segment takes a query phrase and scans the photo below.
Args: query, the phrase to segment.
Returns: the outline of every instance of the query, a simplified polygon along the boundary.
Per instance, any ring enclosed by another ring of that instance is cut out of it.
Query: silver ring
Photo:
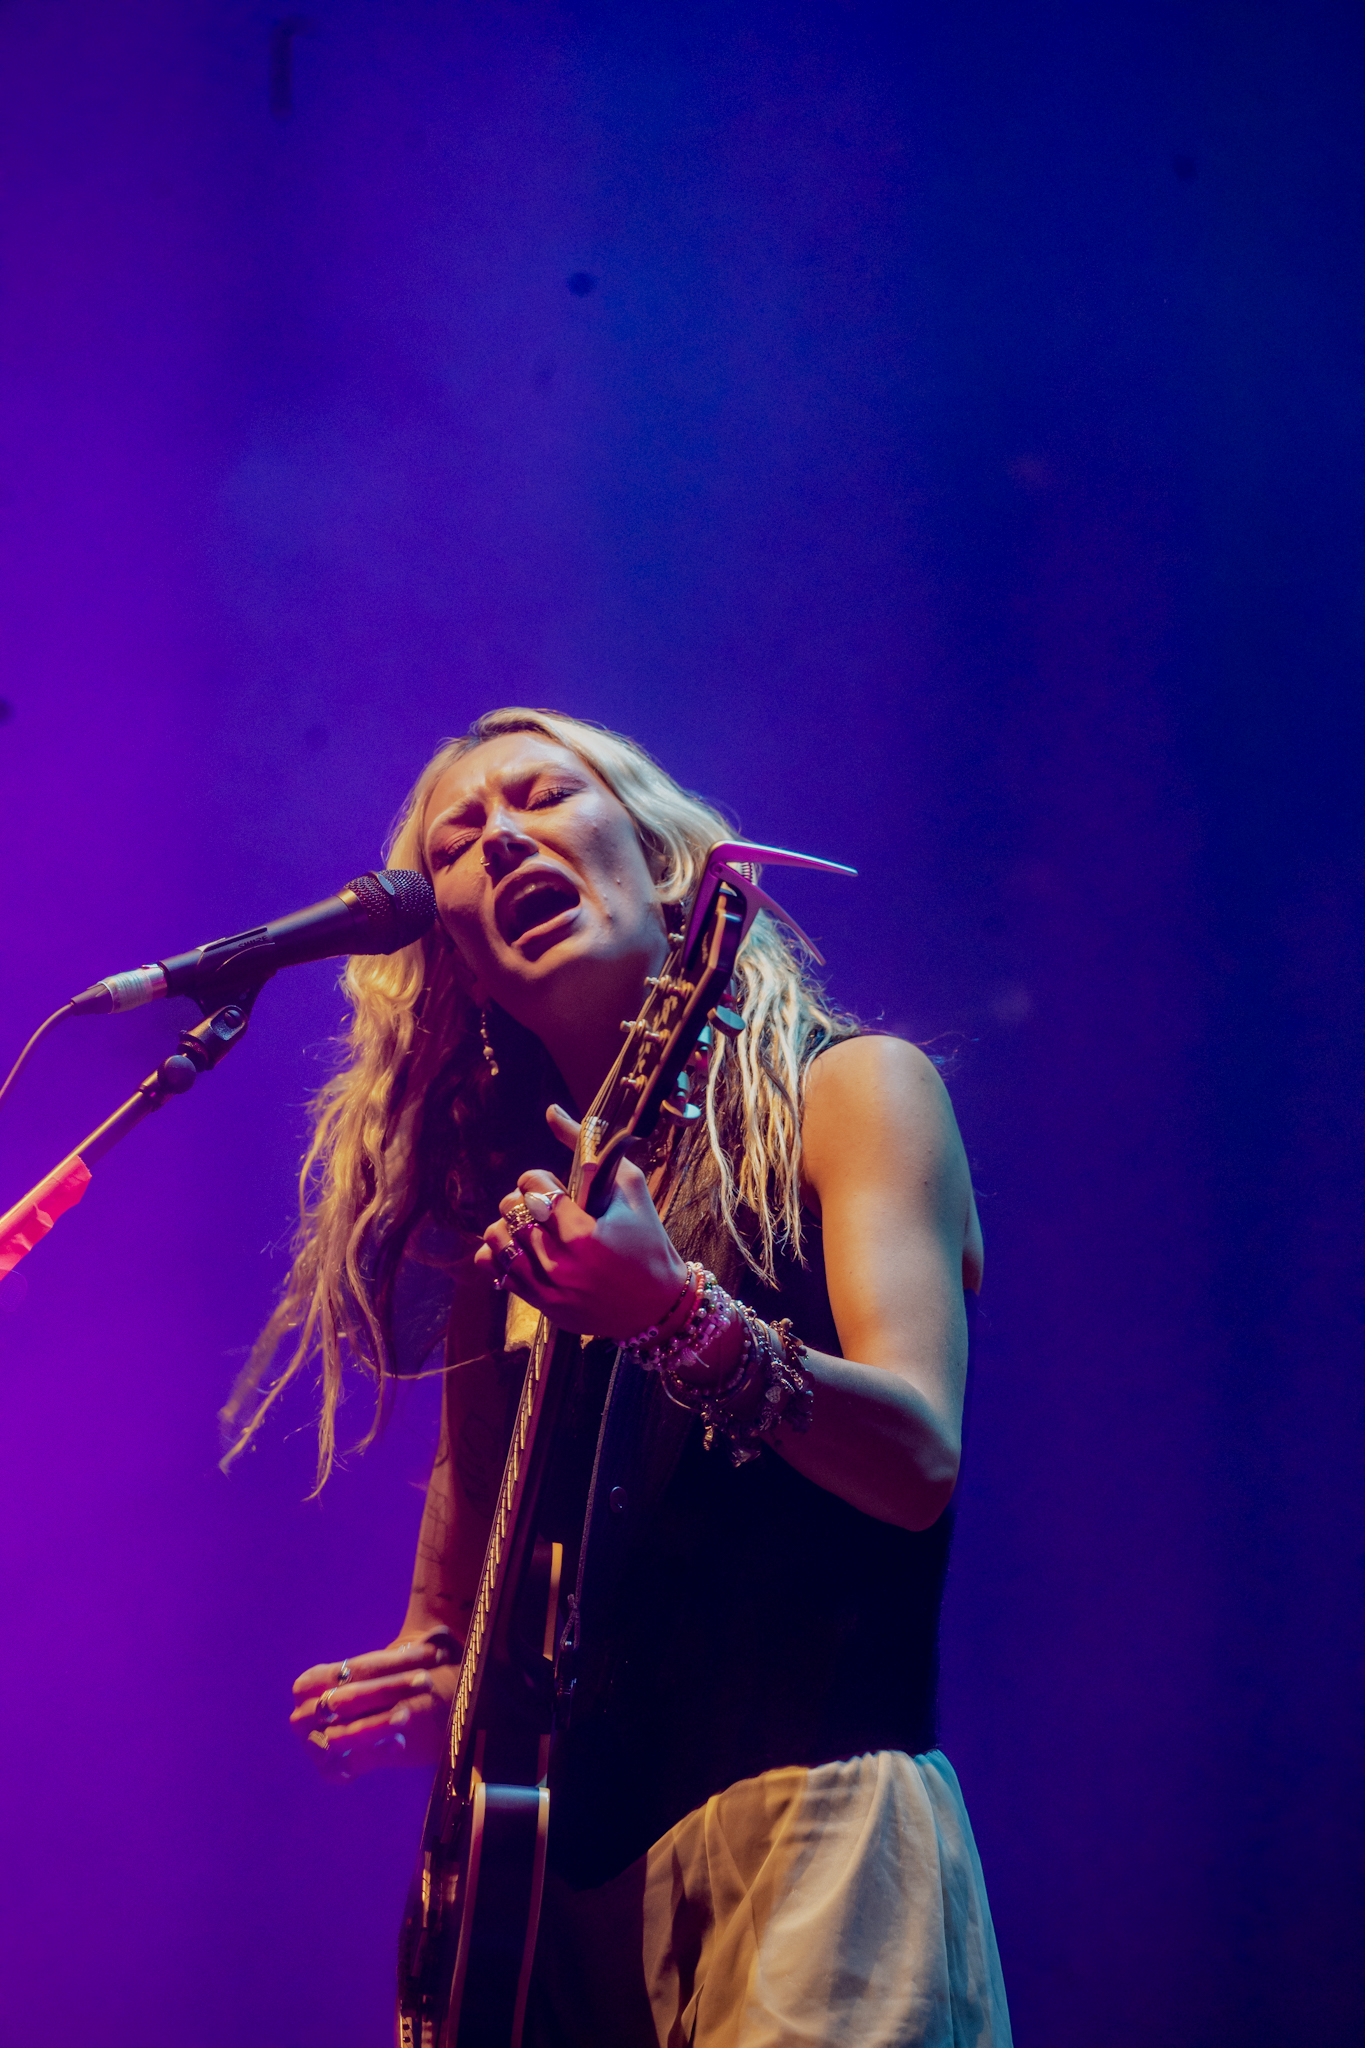
[[[566,1198],[566,1191],[560,1187],[547,1194],[539,1190],[531,1191],[525,1199],[527,1209],[535,1221],[541,1224],[547,1223],[553,1213],[554,1205],[559,1199]]]
[[[498,1256],[505,1274],[510,1276],[518,1258],[522,1256],[523,1247],[514,1239],[499,1251]]]
[[[337,1688],[333,1686],[320,1695],[315,1705],[314,1714],[315,1722],[319,1727],[326,1728],[335,1723],[339,1718],[337,1711],[329,1704]]]
[[[339,1673],[338,1686],[351,1682],[351,1676],[349,1658],[344,1658],[341,1664]]]

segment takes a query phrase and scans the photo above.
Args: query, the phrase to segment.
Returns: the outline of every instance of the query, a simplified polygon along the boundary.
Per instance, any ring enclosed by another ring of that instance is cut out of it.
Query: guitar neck
[[[554,1381],[557,1394],[569,1362],[561,1354],[576,1346],[576,1339],[560,1337],[542,1318],[530,1352],[475,1599],[448,1728],[449,1789],[459,1795],[467,1787],[472,1756],[475,1719],[507,1588],[515,1583],[530,1534],[530,1517],[525,1511],[533,1477],[542,1461],[536,1456],[546,1418],[546,1398]]]

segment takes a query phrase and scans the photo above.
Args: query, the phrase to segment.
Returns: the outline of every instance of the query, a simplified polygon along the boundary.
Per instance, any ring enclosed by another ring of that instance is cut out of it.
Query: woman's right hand
[[[294,1681],[290,1721],[327,1780],[341,1783],[371,1770],[412,1764],[433,1765],[442,1749],[449,1709],[458,1677],[459,1645],[448,1629],[438,1625],[379,1650],[308,1668]]]

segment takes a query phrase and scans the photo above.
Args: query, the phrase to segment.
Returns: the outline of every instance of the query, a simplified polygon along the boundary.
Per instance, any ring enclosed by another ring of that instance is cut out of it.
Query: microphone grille
[[[366,915],[369,929],[354,936],[349,949],[356,952],[390,953],[423,937],[436,919],[436,902],[429,878],[419,872],[403,870],[368,871],[348,884]]]

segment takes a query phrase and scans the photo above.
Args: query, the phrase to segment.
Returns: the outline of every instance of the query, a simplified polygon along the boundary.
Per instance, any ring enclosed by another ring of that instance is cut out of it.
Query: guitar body
[[[419,1897],[410,1902],[404,1933],[425,1931],[424,1966],[408,1976],[408,1989],[419,1996],[400,1999],[396,2030],[399,2048],[520,2048],[543,1886],[548,1835],[549,1793],[544,1786],[479,1784],[456,1818],[456,1835],[451,1850],[441,1861],[444,1894],[434,1915]]]
[[[449,1765],[437,1776],[400,1939],[397,2048],[520,2048],[545,1869],[550,1796],[545,1783],[553,1723],[553,1680],[566,1572],[564,1543],[541,1534],[555,1421],[579,1359],[578,1338],[550,1333],[543,1325],[531,1353],[489,1551],[504,1597],[477,1616],[465,1654],[480,1683],[455,1699],[449,1736]]]

